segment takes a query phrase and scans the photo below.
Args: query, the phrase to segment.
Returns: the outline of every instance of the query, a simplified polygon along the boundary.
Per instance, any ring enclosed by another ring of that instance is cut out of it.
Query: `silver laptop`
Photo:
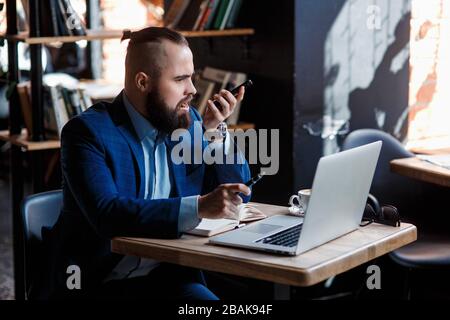
[[[209,242],[214,244],[259,250],[288,255],[297,255],[357,229],[360,224],[381,148],[382,142],[379,141],[321,158],[315,174],[310,200],[304,218],[286,215],[276,215],[249,225],[211,238]]]

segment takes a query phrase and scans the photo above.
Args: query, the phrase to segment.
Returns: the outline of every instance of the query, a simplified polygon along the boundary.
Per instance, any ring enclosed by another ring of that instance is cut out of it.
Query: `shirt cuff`
[[[193,229],[202,221],[198,217],[198,197],[200,197],[196,195],[194,196],[190,196],[181,198],[178,226],[179,232],[185,232]]]

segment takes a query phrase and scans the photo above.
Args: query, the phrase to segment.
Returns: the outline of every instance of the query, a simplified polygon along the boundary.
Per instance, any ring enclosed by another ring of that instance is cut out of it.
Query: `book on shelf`
[[[221,30],[234,27],[242,4],[242,0],[194,0],[184,1],[174,0],[169,8],[164,20],[164,25],[170,28],[181,30],[191,30],[195,31],[212,30]]]
[[[28,134],[31,134],[32,130],[32,116],[31,93],[31,85],[30,81],[26,81],[17,84],[17,91],[19,98],[19,102],[21,107],[22,115],[24,122],[26,129],[27,127]]]
[[[210,67],[205,67],[202,71],[198,72],[198,76],[194,80],[194,84],[197,90],[197,93],[192,102],[192,105],[196,107],[198,112],[203,116],[207,106],[208,99],[211,99],[214,94],[218,93],[221,89],[225,88],[227,82],[231,75],[231,72]]]
[[[79,88],[68,88],[60,84],[52,86],[44,85],[44,108],[47,121],[45,121],[46,125],[46,132],[49,134],[54,132],[54,137],[59,138],[62,129],[67,122],[72,118],[80,114],[92,105],[90,98],[84,90]]]
[[[202,73],[202,77],[216,82],[219,84],[220,89],[221,89],[225,88],[226,84],[227,84],[232,72],[227,70],[224,70],[207,66],[208,67],[205,67]]]
[[[220,0],[210,0],[206,11],[198,27],[198,30],[202,31],[211,29],[211,27],[213,23],[215,15],[219,6]]]
[[[226,24],[226,20],[228,17],[232,7],[234,0],[221,0],[221,2],[214,20],[212,27],[212,29],[216,30],[220,30],[224,28],[221,26]]]
[[[45,133],[47,138],[59,138],[63,126],[73,117],[83,112],[92,105],[92,100],[84,88],[80,84],[78,80],[66,74],[56,73],[43,75],[43,104],[44,126]],[[32,131],[32,114],[31,91],[31,84],[29,80],[16,85],[25,126],[29,135]]]
[[[204,0],[191,0],[188,6],[180,20],[176,26],[177,29],[182,30],[195,30],[194,27],[197,21],[198,17],[202,13],[203,5]]]
[[[81,108],[83,112],[93,105],[92,99],[91,98],[88,94],[84,88],[80,87],[77,89],[80,97],[81,107]]]
[[[86,35],[86,27],[84,21],[74,8],[70,0],[39,0],[38,7],[39,25],[39,36],[43,37],[66,36],[72,35],[77,36]],[[22,29],[29,30],[30,5],[28,0],[23,0],[18,3],[17,10],[19,18],[19,22],[25,27],[20,27],[19,30],[23,31]],[[20,21],[25,18],[24,22]]]
[[[44,122],[44,127],[45,133],[47,137],[56,137],[58,134],[59,120],[60,115],[55,112],[55,104],[51,100],[51,93],[48,87],[44,86],[43,94],[44,104],[43,108]],[[33,130],[32,119],[31,88],[31,84],[30,81],[26,81],[18,84],[17,86],[17,90],[19,97],[20,106],[22,111],[22,115],[24,120],[24,124],[28,132],[29,136]]]
[[[52,20],[53,18],[53,13],[54,15],[54,19],[56,20],[55,35],[63,36],[67,36],[71,35],[68,28],[67,29],[66,21],[66,17],[67,17],[64,11],[65,10],[61,1],[57,0],[50,0],[54,2],[54,9],[52,13]]]
[[[197,94],[192,104],[197,107],[198,112],[203,116],[207,106],[207,100],[217,93],[224,89],[230,90],[247,80],[247,76],[245,73],[229,71],[207,66],[200,74],[202,75],[194,79],[197,90]],[[238,123],[241,105],[240,101],[235,107],[233,112],[226,121],[228,125],[235,125]]]
[[[165,14],[164,21],[164,25],[170,28],[176,28],[181,18],[189,5],[190,1],[188,0],[173,0],[173,1],[167,12],[167,14]]]
[[[65,123],[69,120],[67,114],[65,110],[60,110],[60,105],[57,88],[55,87],[44,86],[44,126],[46,129],[46,133],[51,137],[58,138],[61,130]]]
[[[73,116],[71,111],[71,107],[67,105],[67,98],[64,98],[64,93],[63,91],[64,87],[60,85],[54,86],[44,86],[44,91],[48,92],[47,98],[44,102],[44,109],[48,110],[48,118],[50,119],[55,118],[54,123],[57,127],[50,131],[55,133],[53,137],[60,138],[61,131],[64,126]]]
[[[94,102],[102,100],[106,100],[111,101],[121,92],[123,88],[123,84],[116,83],[112,83],[104,80],[80,80],[79,84],[79,88],[83,89],[86,92],[87,96],[91,98]]]
[[[195,84],[196,90],[197,88],[197,93],[192,102],[192,104],[196,107],[198,112],[203,116],[206,109],[208,100],[214,94],[215,82],[206,79],[200,78],[196,80]]]
[[[54,0],[59,2],[60,13],[62,13],[62,16],[65,23],[63,24],[66,26],[66,30],[70,35],[77,36],[82,36],[86,35],[86,31],[85,22],[82,20],[81,15],[78,14],[72,5],[70,0]]]
[[[232,230],[241,226],[247,222],[257,221],[263,219],[267,217],[263,212],[259,210],[255,204],[245,204],[240,204],[239,209],[238,219],[235,220],[231,219],[209,219],[203,218],[199,225],[195,228],[191,230],[186,232],[190,234],[209,237],[217,234]]]
[[[17,15],[17,20],[18,32],[22,32],[29,31],[29,27],[28,23],[29,19],[28,4],[28,0],[23,0],[21,1],[17,1],[16,7]]]
[[[235,0],[228,18],[225,25],[225,29],[231,29],[235,27],[237,23],[237,21],[242,4],[243,0]]]
[[[229,19],[230,15],[231,12],[235,2],[235,0],[229,0],[229,1],[226,8],[224,15],[221,21],[220,22],[218,29],[220,30],[224,30],[227,23]]]
[[[210,0],[203,0],[201,4],[200,5],[200,9],[193,27],[192,30],[199,30],[200,26],[201,23],[204,18],[207,11],[209,7]]]

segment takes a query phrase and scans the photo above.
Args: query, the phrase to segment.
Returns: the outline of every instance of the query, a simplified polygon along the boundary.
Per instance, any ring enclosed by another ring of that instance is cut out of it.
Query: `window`
[[[138,29],[150,26],[161,26],[163,14],[163,0],[157,0],[147,1],[139,0],[101,0],[100,4],[101,6],[102,20],[105,29],[121,30],[126,29]],[[107,40],[102,42],[103,61],[102,60],[103,78],[109,82],[118,83],[123,84],[124,78],[124,62],[127,44],[126,40],[122,43],[117,39]]]
[[[412,12],[410,42],[410,72],[409,95],[409,111],[408,148],[414,150],[450,148],[450,90],[449,86],[450,80],[450,1],[444,0],[412,0]]]

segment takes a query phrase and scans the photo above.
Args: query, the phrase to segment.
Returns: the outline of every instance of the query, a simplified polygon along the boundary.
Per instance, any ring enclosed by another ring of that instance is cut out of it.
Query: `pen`
[[[262,172],[260,173],[256,176],[252,178],[244,184],[247,185],[245,186],[251,187],[255,184],[263,177],[264,173],[265,172]]]
[[[249,187],[249,188],[253,186],[255,184],[262,178],[265,173],[266,172],[262,172],[260,173],[245,183],[245,185]],[[240,194],[238,191],[236,194]]]

